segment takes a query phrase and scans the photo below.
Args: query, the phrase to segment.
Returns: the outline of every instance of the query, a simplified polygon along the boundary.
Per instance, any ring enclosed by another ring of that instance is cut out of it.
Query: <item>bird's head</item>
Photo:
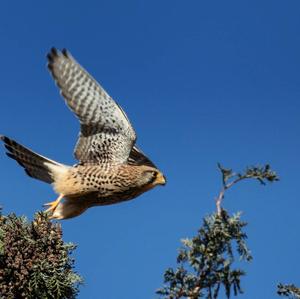
[[[149,189],[154,187],[157,185],[165,185],[166,183],[166,179],[164,175],[157,169],[151,167],[151,169],[149,166],[149,169],[144,170],[142,174],[143,179],[145,183],[145,184]]]

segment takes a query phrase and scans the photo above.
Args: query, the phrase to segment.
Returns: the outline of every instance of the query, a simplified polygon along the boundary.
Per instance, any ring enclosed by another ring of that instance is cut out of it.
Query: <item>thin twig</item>
[[[216,202],[217,213],[220,217],[222,209],[221,206],[223,200],[225,196],[225,191],[227,190],[240,181],[244,179],[251,178],[253,177],[246,175],[244,175],[237,178],[231,182],[227,184],[226,185],[226,181],[224,179],[224,175],[223,178],[223,187],[218,196],[215,200]],[[236,175],[235,173],[234,175]]]
[[[217,213],[220,217],[222,209],[221,206],[222,201],[224,197],[225,189],[224,187],[220,192],[218,198],[217,196],[216,201]]]

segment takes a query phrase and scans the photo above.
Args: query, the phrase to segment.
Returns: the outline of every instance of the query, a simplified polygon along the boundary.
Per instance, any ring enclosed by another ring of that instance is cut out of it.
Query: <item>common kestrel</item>
[[[66,103],[79,119],[80,123],[80,132],[74,153],[75,157],[79,162],[74,166],[68,166],[47,158],[36,153],[5,136],[1,136],[7,150],[7,155],[15,160],[24,168],[26,173],[32,177],[53,185],[54,190],[60,195],[55,201],[45,204],[52,219],[66,219],[80,215],[87,209],[94,206],[108,205],[130,200],[158,185],[165,185],[166,181],[164,176],[156,167],[138,148],[135,144],[136,140],[136,134],[125,113],[122,109],[88,73],[76,61],[67,50],[58,51],[53,47],[48,55],[48,67]]]

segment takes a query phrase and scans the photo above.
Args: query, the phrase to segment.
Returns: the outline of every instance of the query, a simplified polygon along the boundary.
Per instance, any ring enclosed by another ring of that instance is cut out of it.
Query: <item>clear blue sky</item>
[[[191,0],[153,1],[62,1],[3,1],[0,11],[1,60],[0,77],[1,85],[0,92],[1,110],[0,131],[44,155],[64,163],[75,164],[72,153],[78,132],[78,122],[63,102],[46,68],[45,55],[51,46],[68,48],[80,63],[91,72],[126,111],[137,131],[138,143],[168,177],[167,187],[159,187],[128,203],[91,209],[82,216],[62,223],[65,240],[79,244],[75,256],[77,269],[86,280],[78,298],[133,299],[155,298],[155,290],[162,285],[164,269],[174,265],[180,238],[193,236],[205,215],[215,210],[214,201],[221,183],[216,165],[218,161],[239,171],[247,165],[270,163],[280,176],[281,182],[264,187],[254,182],[242,183],[226,195],[225,206],[230,212],[243,211],[244,220],[250,222],[247,231],[254,260],[247,268],[248,275],[243,281],[246,299],[276,298],[275,290],[278,281],[299,284],[299,219],[300,197],[299,193],[300,139],[300,4],[298,0],[280,1],[276,0],[214,1]],[[15,212],[30,217],[43,205],[56,197],[50,186],[27,177],[19,166],[5,156],[1,149],[0,162],[0,201],[5,213]]]

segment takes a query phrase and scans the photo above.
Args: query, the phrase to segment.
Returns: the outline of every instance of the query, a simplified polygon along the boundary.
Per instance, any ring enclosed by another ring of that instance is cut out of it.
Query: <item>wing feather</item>
[[[136,139],[136,134],[125,113],[118,104],[114,101],[94,78],[76,62],[69,52],[65,50],[59,51],[53,48],[48,55],[48,67],[66,102],[66,103],[79,119],[81,127],[78,141],[75,147],[74,154],[76,158],[82,163],[97,163],[105,161],[116,162],[126,162],[129,156]]]
[[[128,160],[128,164],[135,165],[144,165],[149,166],[155,168],[157,168],[155,164],[136,146],[134,146],[131,151]]]

